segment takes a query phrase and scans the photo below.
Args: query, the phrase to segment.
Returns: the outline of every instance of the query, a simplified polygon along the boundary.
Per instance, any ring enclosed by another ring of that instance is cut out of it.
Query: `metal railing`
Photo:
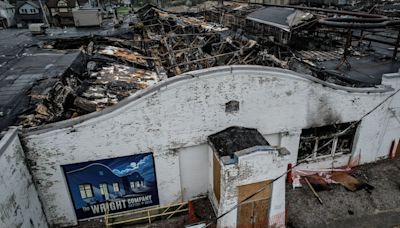
[[[105,222],[106,227],[110,227],[114,225],[130,223],[137,222],[146,222],[150,223],[157,218],[164,219],[169,219],[176,214],[179,213],[188,211],[188,202],[181,202],[183,203],[178,203],[165,206],[161,206],[140,210],[123,213],[119,214],[111,215],[110,216],[108,206],[106,207],[106,211],[104,216]]]

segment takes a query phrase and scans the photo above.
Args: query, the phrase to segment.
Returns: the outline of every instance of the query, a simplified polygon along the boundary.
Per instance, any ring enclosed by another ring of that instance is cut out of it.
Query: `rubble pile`
[[[140,47],[142,51],[156,60],[159,60],[159,68],[166,72],[169,77],[181,74],[186,72],[215,66],[239,64],[256,64],[256,57],[260,47],[256,41],[247,38],[240,32],[234,32],[216,23],[206,22],[203,17],[194,18],[196,17],[180,16],[166,12],[150,5],[138,11],[139,22],[135,26],[135,34],[134,38],[135,46]]]
[[[19,116],[19,125],[26,127],[32,127],[44,124],[77,117],[92,112],[99,111],[118,102],[139,90],[146,88],[160,81],[156,72],[127,65],[119,64],[117,60],[105,62],[103,58],[96,61],[96,57],[92,57],[88,55],[78,61],[81,69],[78,71],[73,71],[71,67],[60,77],[46,79],[37,81],[33,86],[29,93],[30,100],[29,107],[23,114]],[[115,51],[122,60],[145,64],[145,61],[139,57],[133,58],[123,49],[122,51],[118,48],[108,46],[104,49],[98,49],[101,54],[103,51],[105,56],[110,55]]]
[[[30,92],[30,107],[20,117],[20,124],[24,127],[32,127],[75,117],[92,112],[101,110],[116,103],[139,90],[146,88],[164,79],[191,71],[215,66],[239,64],[251,64],[268,65],[267,62],[275,62],[280,65],[285,64],[267,54],[257,42],[244,36],[240,30],[233,32],[226,27],[216,23],[207,22],[201,17],[178,16],[149,5],[137,11],[137,21],[126,33],[111,37],[93,35],[69,38],[58,38],[46,41],[40,46],[47,49],[79,49],[83,57],[79,62],[80,72],[69,69],[62,76],[37,82]]]
[[[21,115],[19,117],[20,120],[19,125],[25,127],[31,127],[40,125],[45,123],[49,123],[61,120],[67,118],[69,118],[73,115],[77,116],[77,114],[72,114],[78,110],[67,110],[67,105],[73,98],[77,89],[77,78],[73,77],[66,77],[62,80],[55,78],[46,79],[38,81],[32,88],[30,92],[30,108]]]
[[[85,81],[83,86],[81,88],[83,93],[79,93],[74,101],[74,105],[88,112],[98,111],[101,110],[107,106],[113,105],[137,91],[146,88],[160,81],[155,72],[118,64],[113,64],[111,65],[100,66],[93,71],[88,70],[90,79]],[[95,62],[88,62],[88,68],[93,68]]]
[[[318,19],[327,16],[315,15],[309,13],[301,14],[297,11],[284,9],[274,8],[275,15],[256,14],[257,18],[250,20],[248,14],[269,9],[253,5],[243,5],[231,4],[217,10],[188,15],[176,14],[160,9],[152,5],[147,5],[139,9],[129,20],[119,32],[106,35],[87,35],[78,37],[50,38],[37,46],[45,49],[78,50],[83,57],[62,75],[45,79],[37,82],[30,91],[30,106],[20,117],[20,126],[31,127],[75,117],[88,113],[101,110],[116,103],[139,90],[143,89],[169,77],[174,77],[187,72],[218,66],[246,64],[279,67],[314,76],[322,80],[345,86],[370,87],[380,83],[367,73],[361,72],[353,67],[355,64],[362,65],[364,61],[375,61],[377,66],[391,62],[387,54],[376,54],[371,48],[371,40],[366,40],[365,34],[347,29],[318,26]],[[278,17],[282,11],[289,17]]]

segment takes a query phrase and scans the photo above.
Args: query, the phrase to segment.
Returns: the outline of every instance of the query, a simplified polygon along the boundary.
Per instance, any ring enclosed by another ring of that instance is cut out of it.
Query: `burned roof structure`
[[[249,39],[241,34],[232,33],[228,28],[216,23],[207,22],[202,18],[176,15],[149,5],[138,11],[139,22],[135,27],[135,34],[134,39],[137,47],[140,47],[142,51],[153,58],[157,67],[164,70],[168,76],[175,76],[189,71],[222,65],[240,64],[248,64],[256,60],[253,55],[255,55],[254,49],[257,49],[257,43],[253,40]]]
[[[20,58],[12,67],[4,72],[0,82],[0,129],[3,129],[14,122],[17,116],[22,114],[31,112],[31,106],[35,111],[36,105],[40,104],[42,100],[54,99],[48,107],[54,111],[54,115],[45,117],[45,119],[58,119],[62,107],[59,106],[61,102],[54,97],[49,97],[53,88],[63,88],[60,78],[64,74],[73,70],[79,71],[79,67],[81,63],[82,57],[79,52],[75,51],[37,50],[34,48],[26,50],[25,55]],[[67,92],[65,91],[59,94]]]
[[[380,85],[382,75],[397,70],[400,66],[396,59],[399,42],[398,28],[399,20],[393,19],[380,15],[375,15],[366,13],[298,6],[283,6],[267,4],[251,3],[252,6],[263,6],[249,11],[246,7],[234,7],[227,10],[223,9],[221,21],[238,29],[243,29],[246,35],[257,41],[262,50],[259,54],[266,61],[262,64],[284,68],[311,75],[324,80],[345,86],[358,87],[372,87]],[[244,22],[243,15],[247,15]],[[216,17],[208,17],[214,19]]]
[[[379,87],[382,74],[396,71],[400,64],[395,53],[398,48],[398,27],[389,18],[377,15],[295,6],[265,6],[258,4],[244,4],[235,2],[204,12],[186,14],[169,12],[152,5],[147,5],[141,8],[118,28],[103,33],[68,36],[44,36],[37,45],[42,52],[61,53],[74,52],[80,55],[79,67],[72,67],[51,78],[39,78],[25,90],[28,101],[22,109],[15,109],[13,113],[19,116],[18,124],[28,128],[65,119],[74,118],[91,112],[98,111],[115,104],[139,90],[149,87],[169,77],[174,77],[191,71],[226,65],[259,65],[283,68],[310,75],[323,80],[350,87]],[[371,21],[375,22],[373,31],[364,25]],[[2,116],[7,116],[10,112],[2,110]],[[353,28],[345,27],[350,24]],[[378,31],[375,26],[380,26]]]
[[[242,150],[257,146],[270,146],[270,145],[257,129],[248,128],[233,126],[212,135],[208,136],[208,140],[210,144],[213,148],[219,155],[221,157],[225,156],[229,156],[233,157],[234,153]]]

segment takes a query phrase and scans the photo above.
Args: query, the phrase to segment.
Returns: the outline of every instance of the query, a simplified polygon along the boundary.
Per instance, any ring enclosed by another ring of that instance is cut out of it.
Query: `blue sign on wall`
[[[67,180],[69,189],[74,205],[76,213],[78,219],[83,219],[103,215],[108,208],[109,213],[112,213],[141,208],[160,204],[159,203],[153,153],[146,153],[129,156],[94,161],[67,165],[62,165]]]

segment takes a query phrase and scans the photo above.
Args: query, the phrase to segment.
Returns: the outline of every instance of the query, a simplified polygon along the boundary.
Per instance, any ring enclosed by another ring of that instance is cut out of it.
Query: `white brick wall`
[[[44,214],[34,185],[32,179],[25,162],[25,157],[15,128],[7,132],[0,142],[0,227],[9,228],[15,227],[28,228],[43,228],[47,227],[46,219]]]
[[[161,204],[166,204],[181,198],[179,156],[170,149],[205,144],[207,136],[233,125],[256,128],[264,135],[281,133],[280,144],[291,152],[290,162],[294,163],[297,158],[297,151],[301,129],[336,123],[355,121],[374,107],[398,88],[399,75],[388,79],[386,83],[396,85],[396,88],[385,87],[379,88],[347,88],[319,81],[311,76],[300,75],[290,71],[272,68],[253,66],[216,67],[175,77],[138,93],[110,109],[75,119],[46,126],[26,133],[27,153],[28,159],[33,163],[32,171],[42,199],[47,217],[51,224],[72,225],[77,223],[65,180],[60,165],[121,156],[151,151],[154,152],[160,200]],[[400,108],[399,95],[389,101],[362,121],[356,139],[353,153],[360,154],[362,162],[370,162],[387,155],[392,138],[400,135],[400,127],[387,108]],[[226,114],[224,104],[232,99],[240,102],[240,110],[236,113]],[[348,161],[338,161],[337,166]]]

